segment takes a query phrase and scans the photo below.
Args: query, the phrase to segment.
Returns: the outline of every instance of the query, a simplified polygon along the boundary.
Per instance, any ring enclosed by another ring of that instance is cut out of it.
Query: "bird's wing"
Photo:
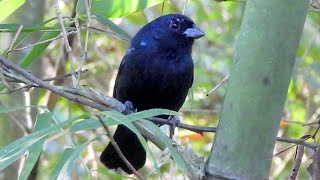
[[[137,74],[137,68],[135,68],[136,64],[135,61],[140,57],[137,57],[138,53],[134,52],[133,51],[134,48],[130,48],[127,52],[126,54],[121,61],[118,71],[117,77],[116,78],[114,87],[113,96],[114,97],[121,101],[122,100],[119,94],[119,90],[124,88],[126,88],[122,86],[128,86],[128,85],[133,83],[132,79],[136,78]]]

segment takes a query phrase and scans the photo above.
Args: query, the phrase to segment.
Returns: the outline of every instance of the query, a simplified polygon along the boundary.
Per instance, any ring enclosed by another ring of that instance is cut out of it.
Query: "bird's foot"
[[[132,102],[131,101],[127,101],[124,103],[125,107],[125,111],[124,109],[123,114],[125,114],[125,115],[137,112],[137,111],[136,107],[135,109]]]
[[[169,136],[172,140],[172,138],[174,134],[175,128],[178,127],[179,123],[180,125],[180,119],[177,117],[172,115],[170,116],[169,116],[168,120],[173,124],[171,125],[170,126],[170,132]]]

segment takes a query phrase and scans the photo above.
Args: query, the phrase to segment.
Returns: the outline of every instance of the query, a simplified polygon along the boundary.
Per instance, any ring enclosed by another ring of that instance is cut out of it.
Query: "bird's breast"
[[[140,67],[139,71],[140,77],[139,79],[136,79],[138,86],[136,86],[136,92],[137,96],[142,96],[144,100],[149,103],[142,102],[140,98],[137,100],[136,104],[142,107],[139,109],[161,108],[170,109],[178,111],[184,102],[188,92],[193,80],[193,66],[192,59],[184,61],[155,61],[147,63]]]
[[[127,101],[131,101],[133,104],[139,111],[154,108],[163,108],[178,111],[184,102],[193,81],[193,63],[190,55],[182,55],[181,57],[171,58],[168,59],[168,56],[160,56],[156,54],[152,56],[150,55],[140,56],[140,55],[126,59],[123,64],[121,72],[118,75],[118,80],[116,83],[117,88],[115,94],[117,99],[123,102]]]

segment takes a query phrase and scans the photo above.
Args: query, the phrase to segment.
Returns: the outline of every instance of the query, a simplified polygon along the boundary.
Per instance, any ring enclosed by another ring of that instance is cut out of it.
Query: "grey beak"
[[[205,35],[205,33],[199,28],[194,25],[192,26],[194,27],[186,29],[183,34],[187,37],[195,39],[197,39]]]

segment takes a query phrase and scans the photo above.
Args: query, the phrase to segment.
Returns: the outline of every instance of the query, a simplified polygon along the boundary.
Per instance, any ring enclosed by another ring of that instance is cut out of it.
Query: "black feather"
[[[119,69],[115,84],[113,96],[121,102],[131,101],[136,109],[140,111],[155,108],[162,108],[177,111],[180,109],[184,102],[189,89],[192,85],[193,81],[193,63],[191,55],[192,45],[195,39],[204,35],[200,29],[196,28],[192,20],[183,15],[175,14],[169,14],[158,18],[143,27],[135,36],[131,42],[131,46],[122,60]],[[135,168],[139,169],[145,164],[146,158],[146,153],[136,135],[123,125],[119,125],[114,135],[114,138],[124,155]],[[100,157],[100,161],[107,167],[111,169],[115,169],[120,168],[129,174],[132,173],[123,162],[111,144],[110,142]]]

